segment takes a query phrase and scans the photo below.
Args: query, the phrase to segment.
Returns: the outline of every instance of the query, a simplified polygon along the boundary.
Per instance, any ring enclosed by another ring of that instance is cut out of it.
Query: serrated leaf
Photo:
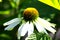
[[[28,37],[24,40],[36,40],[36,34],[34,33],[32,34]]]

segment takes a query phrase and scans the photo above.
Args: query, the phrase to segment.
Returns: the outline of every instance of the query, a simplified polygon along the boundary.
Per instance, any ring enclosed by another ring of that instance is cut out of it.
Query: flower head
[[[45,32],[46,34],[48,34],[46,30],[50,31],[50,32],[55,33],[56,31],[55,29],[52,28],[53,27],[53,25],[51,25],[51,23],[50,23],[49,22],[39,17],[39,12],[37,11],[37,9],[34,8],[27,8],[24,10],[24,12],[23,12],[23,17],[20,18],[15,18],[3,24],[5,26],[8,25],[8,27],[5,28],[5,30],[12,30],[15,26],[18,25],[20,22],[21,24],[18,30],[18,34],[17,35],[19,40],[20,39],[20,36],[24,36],[28,32],[28,36],[30,36],[33,33],[34,30],[34,24],[37,30],[38,30],[38,32]],[[45,30],[45,29],[47,29]],[[23,21],[24,21],[24,22]],[[21,23],[22,22],[22,23]],[[52,27],[51,26],[52,26]]]
[[[27,8],[26,10],[25,8],[23,15],[24,15],[24,19],[28,21],[31,21],[36,19],[39,15],[38,11],[34,8]]]

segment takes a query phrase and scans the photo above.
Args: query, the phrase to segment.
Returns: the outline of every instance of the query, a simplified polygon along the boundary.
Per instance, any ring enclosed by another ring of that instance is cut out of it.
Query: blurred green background
[[[32,7],[36,8],[39,12],[41,14],[39,14],[41,18],[46,19],[46,20],[52,22],[50,23],[55,23],[56,25],[55,29],[58,31],[59,27],[60,28],[60,0],[56,0],[58,1],[58,3],[56,2],[57,3],[53,3],[56,1],[52,0],[48,0],[52,2],[52,4],[55,4],[51,6],[51,4],[46,2],[49,2],[46,0],[0,0],[0,40],[17,40],[17,39],[16,35],[17,31],[19,25],[16,27],[11,31],[6,31],[4,30],[5,26],[4,28],[3,23],[4,23],[12,19],[17,17],[19,13],[23,13],[23,10],[28,7]],[[59,7],[58,7],[54,5],[58,5]],[[54,38],[56,37],[52,38],[55,40]],[[57,4],[59,3],[59,5]],[[57,34],[57,33],[56,32],[56,34]],[[56,35],[55,34],[55,36],[56,36]],[[48,39],[47,38],[47,40],[48,40]]]

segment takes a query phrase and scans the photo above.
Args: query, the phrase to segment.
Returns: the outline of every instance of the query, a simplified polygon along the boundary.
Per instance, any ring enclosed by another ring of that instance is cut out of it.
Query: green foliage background
[[[16,33],[17,33],[17,30],[19,25],[12,30],[12,31],[4,31],[4,28],[6,28],[3,26],[3,23],[4,23],[18,16],[18,14],[23,13],[23,10],[28,7],[33,7],[36,8],[39,11],[40,14],[39,14],[41,18],[43,18],[46,19],[47,21],[50,21],[51,23],[55,23],[56,24],[56,30],[58,30],[60,24],[60,10],[57,9],[42,2],[41,2],[37,0],[2,0],[0,1],[0,40],[17,40]],[[35,40],[52,40],[52,37],[50,38],[51,37],[45,34],[42,34],[42,37],[41,37],[41,34],[37,34],[38,36],[37,37],[38,39]],[[60,4],[60,1],[58,0]],[[35,33],[34,35],[36,35]],[[33,37],[30,37],[33,38]],[[43,38],[46,38],[46,39]],[[34,39],[31,39],[34,40]],[[40,38],[42,38],[40,39]],[[54,0],[53,0],[54,1]],[[50,33],[50,32],[49,32]]]

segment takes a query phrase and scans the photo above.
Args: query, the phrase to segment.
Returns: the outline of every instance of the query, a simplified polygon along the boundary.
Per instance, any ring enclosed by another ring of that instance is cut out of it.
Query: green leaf
[[[25,39],[30,40],[52,40],[52,38],[48,35],[44,33],[38,33],[36,34],[35,33],[31,34],[28,38]]]
[[[60,6],[60,0],[58,0],[59,4]]]
[[[19,6],[20,2],[20,0],[10,0],[10,3],[13,8],[17,8]]]
[[[7,11],[0,11],[0,14],[10,14],[10,10],[5,10]]]
[[[37,35],[37,40],[52,40],[52,38],[48,35],[44,33],[37,34],[38,36]]]
[[[57,9],[60,10],[60,4],[59,6],[60,2],[57,1],[60,1],[60,0],[38,0],[44,3]]]
[[[1,0],[0,0],[1,3],[3,1]]]
[[[36,40],[36,34],[35,33],[31,34],[28,38],[27,36],[26,40]]]
[[[58,6],[59,4],[60,7],[59,2],[60,4],[60,0],[51,0],[54,5]]]

